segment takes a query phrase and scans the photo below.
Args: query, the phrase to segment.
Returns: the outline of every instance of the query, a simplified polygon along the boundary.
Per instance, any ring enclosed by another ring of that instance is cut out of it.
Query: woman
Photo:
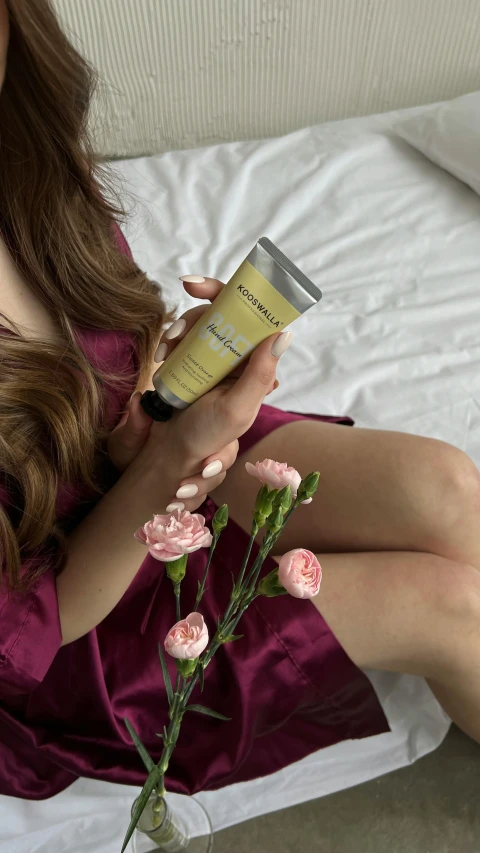
[[[152,423],[138,404],[154,370],[153,359],[167,316],[155,288],[134,263],[116,225],[117,210],[101,195],[85,127],[93,75],[60,32],[47,0],[0,0],[0,294],[2,315],[0,397],[0,536],[3,580],[0,596],[0,793],[39,799],[60,791],[80,775],[128,783],[143,783],[144,771],[122,721],[128,715],[152,754],[159,755],[158,731],[168,711],[155,647],[175,620],[174,600],[161,564],[147,557],[132,533],[153,514],[179,503],[211,520],[216,504],[227,502],[234,521],[220,541],[202,609],[210,624],[230,593],[231,576],[245,547],[256,485],[245,473],[245,462],[268,457],[287,461],[303,474],[318,468],[322,471],[321,488],[314,502],[296,513],[283,536],[278,553],[300,545],[319,553],[325,580],[314,604],[285,597],[255,602],[244,619],[242,642],[222,647],[208,670],[203,701],[232,717],[231,724],[200,717],[186,718],[167,782],[174,790],[191,792],[269,773],[319,748],[347,738],[372,735],[388,728],[382,710],[361,668],[372,667],[424,675],[446,710],[470,736],[480,741],[480,540],[477,530],[480,496],[478,471],[463,453],[441,442],[395,433],[351,429],[349,418],[305,418],[261,406],[274,385],[277,359],[290,343],[288,335],[275,335],[256,350],[239,380],[230,379],[166,423]],[[174,323],[164,334],[156,359],[164,358],[197,318],[195,310]],[[200,551],[192,555],[183,588],[184,601],[193,599],[206,556]],[[189,294],[211,300],[223,285],[192,275],[185,285]]]

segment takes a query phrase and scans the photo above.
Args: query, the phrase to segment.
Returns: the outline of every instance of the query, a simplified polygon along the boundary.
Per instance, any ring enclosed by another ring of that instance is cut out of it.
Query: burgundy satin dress
[[[0,793],[31,799],[51,797],[81,776],[129,784],[143,785],[146,773],[122,721],[128,716],[153,757],[160,756],[161,742],[155,735],[167,720],[167,704],[156,647],[175,621],[175,605],[171,582],[165,577],[164,565],[147,556],[132,583],[110,615],[89,634],[62,648],[54,571],[49,567],[26,597],[0,590]],[[346,739],[370,736],[389,730],[383,711],[367,677],[353,664],[313,604],[286,596],[274,599],[259,598],[247,612],[241,624],[242,640],[222,647],[208,668],[201,702],[232,718],[229,723],[193,714],[185,716],[179,741],[169,768],[167,789],[188,794],[270,774],[318,749]],[[231,521],[215,553],[201,610],[211,630],[230,597],[231,571],[235,574],[249,538]],[[90,361],[126,374],[139,374],[134,343],[129,334],[78,329],[79,339]],[[70,530],[92,507],[81,486],[63,485],[58,492],[57,519]],[[241,439],[241,453],[277,427],[303,416],[264,406],[251,430]],[[182,610],[187,613],[195,599],[198,578],[202,575],[207,553],[206,548],[191,554],[182,588]],[[110,426],[117,422],[134,385],[126,389],[108,388]],[[210,523],[216,507],[210,498],[200,510]],[[327,421],[351,426],[350,418],[319,417]],[[9,508],[9,493],[0,487],[0,500]],[[128,251],[123,239],[120,248]]]

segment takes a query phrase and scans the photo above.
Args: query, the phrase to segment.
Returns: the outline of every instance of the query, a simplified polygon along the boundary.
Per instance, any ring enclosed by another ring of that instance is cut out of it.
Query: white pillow
[[[480,195],[480,91],[437,105],[408,119],[395,124],[394,131],[433,162],[440,166],[468,185]]]

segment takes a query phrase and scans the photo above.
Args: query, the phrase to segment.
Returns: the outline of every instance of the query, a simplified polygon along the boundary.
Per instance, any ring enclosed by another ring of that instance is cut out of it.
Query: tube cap
[[[174,409],[171,405],[162,400],[156,392],[152,390],[144,392],[140,402],[145,412],[155,421],[168,421],[172,416]]]

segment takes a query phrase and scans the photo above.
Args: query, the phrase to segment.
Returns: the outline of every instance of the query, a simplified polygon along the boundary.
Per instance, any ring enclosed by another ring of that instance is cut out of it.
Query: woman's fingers
[[[149,435],[152,423],[152,419],[147,415],[140,403],[142,393],[138,391],[132,395],[126,411],[115,428],[110,434],[107,443],[107,451],[114,466],[120,471],[124,471],[142,449]]]
[[[209,306],[203,305],[188,310],[169,327],[163,334],[154,357],[156,363],[162,362],[189,331]],[[207,299],[212,302],[220,292],[224,285],[218,280],[193,275],[181,277],[186,292],[194,298]]]
[[[213,301],[223,288],[224,284],[218,280],[201,276],[193,275],[187,275],[181,277],[185,291],[191,296],[198,299],[206,299]]]
[[[188,477],[181,481],[175,495],[167,508],[168,512],[184,508],[190,509],[193,504],[197,508],[209,494],[223,482],[227,471],[234,463],[237,457],[239,447],[238,440],[235,439],[220,451],[204,460],[201,472],[193,476]]]
[[[165,360],[175,347],[186,335],[202,315],[207,309],[208,305],[201,305],[188,310],[167,329],[165,331],[162,336],[154,357],[154,362],[159,363]]]
[[[274,387],[276,369],[280,355],[284,353],[290,344],[292,335],[289,331],[269,338],[257,347],[252,353],[241,376],[234,382],[224,395],[220,404],[228,408],[228,412],[235,418],[236,414],[249,425],[255,417],[264,398]]]
[[[218,453],[206,458],[204,461],[201,475],[203,479],[207,480],[222,471],[227,471],[235,462],[238,454],[239,446],[238,440],[236,439],[227,445]]]
[[[222,472],[205,480],[201,475],[196,475],[186,479],[179,487],[176,493],[167,507],[167,512],[172,512],[178,509],[186,509],[189,511],[193,511],[199,507],[210,493],[225,481],[226,472]]]

